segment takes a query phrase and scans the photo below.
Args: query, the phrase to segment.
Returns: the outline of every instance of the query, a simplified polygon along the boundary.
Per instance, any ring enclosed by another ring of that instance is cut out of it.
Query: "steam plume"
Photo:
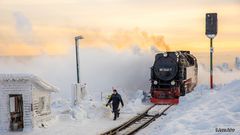
[[[115,51],[126,51],[131,50],[134,54],[139,54],[143,53],[147,51],[155,51],[153,52],[162,51],[169,51],[170,47],[165,43],[163,36],[148,33],[137,28],[130,30],[116,30],[112,32],[108,31],[103,31],[98,29],[80,28],[69,28],[65,26],[61,27],[51,26],[52,27],[44,26],[38,26],[40,25],[33,26],[30,19],[26,16],[20,12],[14,12],[13,15],[15,23],[15,27],[10,25],[5,31],[0,31],[0,35],[4,35],[0,37],[0,56],[34,56],[46,54],[49,55],[60,55],[69,53],[69,49],[73,48],[74,40],[74,36],[81,34],[85,39],[81,43],[81,47],[90,48],[111,48]]]

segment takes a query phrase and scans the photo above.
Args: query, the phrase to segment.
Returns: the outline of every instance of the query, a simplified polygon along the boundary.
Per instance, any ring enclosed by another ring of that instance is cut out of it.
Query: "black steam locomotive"
[[[154,65],[151,68],[151,102],[157,104],[178,104],[179,102],[179,96],[183,96],[187,93],[191,92],[197,84],[197,77],[198,69],[197,60],[191,53],[190,55],[190,51],[177,51],[175,52],[167,52],[156,54],[155,59]]]

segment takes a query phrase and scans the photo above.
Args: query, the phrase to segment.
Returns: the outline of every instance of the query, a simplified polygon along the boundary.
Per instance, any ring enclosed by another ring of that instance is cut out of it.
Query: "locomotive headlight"
[[[175,81],[171,81],[171,85],[175,85],[177,83]]]
[[[159,82],[155,80],[153,83],[155,84],[153,85],[157,85],[158,83]]]
[[[168,55],[167,52],[163,53],[164,58],[165,57],[169,56]]]

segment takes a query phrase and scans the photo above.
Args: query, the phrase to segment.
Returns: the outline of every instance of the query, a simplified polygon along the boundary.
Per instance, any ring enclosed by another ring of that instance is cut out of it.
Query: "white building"
[[[52,118],[50,104],[50,96],[51,92],[57,91],[57,88],[45,82],[36,76],[27,74],[0,74],[0,131],[21,131],[26,129],[30,129],[37,125],[44,125],[44,123]]]
[[[236,57],[235,60],[235,66],[239,71],[240,69],[240,57]]]
[[[233,69],[229,68],[229,64],[227,63],[222,63],[222,64],[217,66],[217,68],[224,72],[233,71],[231,70]]]

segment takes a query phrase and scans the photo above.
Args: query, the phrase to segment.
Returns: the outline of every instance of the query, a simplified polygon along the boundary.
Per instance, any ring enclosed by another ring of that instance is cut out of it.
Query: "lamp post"
[[[76,56],[76,61],[77,75],[77,83],[80,83],[80,72],[79,59],[79,50],[78,43],[80,39],[85,39],[81,36],[76,36],[75,38],[75,42]]]

